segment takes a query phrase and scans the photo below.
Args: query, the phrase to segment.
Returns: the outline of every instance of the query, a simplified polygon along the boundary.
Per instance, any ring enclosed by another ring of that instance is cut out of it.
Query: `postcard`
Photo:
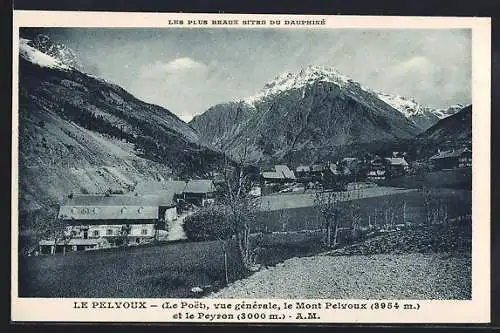
[[[91,322],[320,323],[488,323],[490,319],[490,86],[491,30],[489,18],[314,15],[281,15],[23,11],[15,10],[13,23],[12,234],[11,320],[23,322]]]

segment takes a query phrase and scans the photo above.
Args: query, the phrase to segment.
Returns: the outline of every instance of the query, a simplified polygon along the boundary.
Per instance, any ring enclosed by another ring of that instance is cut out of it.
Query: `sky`
[[[375,90],[412,98],[425,106],[443,108],[456,104],[471,104],[471,31],[467,29],[427,30],[394,29],[390,30],[360,29],[305,29],[183,28],[130,29],[118,28],[52,28],[41,31],[53,39],[64,43],[78,54],[86,72],[120,85],[139,99],[163,106],[186,121],[216,104],[239,99],[254,95],[268,82],[283,72],[295,72],[309,65],[330,66],[363,85]]]

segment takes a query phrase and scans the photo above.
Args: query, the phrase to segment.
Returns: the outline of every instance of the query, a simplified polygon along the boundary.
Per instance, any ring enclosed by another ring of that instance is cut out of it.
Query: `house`
[[[183,192],[183,198],[185,202],[198,206],[203,206],[208,203],[213,203],[215,200],[216,187],[212,180],[202,179],[196,180],[189,180]]]
[[[284,165],[275,165],[275,169],[277,173],[282,173],[286,181],[292,181],[296,179],[296,178],[292,170],[290,170],[288,166]]]
[[[261,172],[261,178],[265,184],[278,183],[283,183],[285,182],[285,178],[283,174],[275,171],[263,171],[265,172]]]
[[[375,180],[385,180],[387,175],[386,170],[387,172],[387,160],[380,157],[381,156],[376,156],[369,162],[368,169],[366,175],[366,179],[374,181]]]
[[[344,157],[339,163],[339,164],[348,168],[351,170],[355,169],[361,162],[361,160],[357,158],[351,157]]]
[[[334,163],[330,163],[323,173],[323,184],[325,188],[332,189],[336,189],[341,190],[346,183],[346,181],[350,175],[350,171],[347,167],[338,165]]]
[[[282,183],[292,182],[296,180],[296,178],[292,170],[290,170],[288,166],[284,165],[274,165],[274,171],[265,171],[260,173],[261,179],[265,184],[269,184]]]
[[[42,240],[39,244],[41,253],[51,253],[63,251],[67,249],[76,250],[87,250],[133,243],[139,244],[145,241],[153,240],[156,236],[156,230],[165,229],[168,220],[177,218],[177,209],[171,190],[154,195],[72,195],[60,206],[58,217],[66,226],[65,240],[51,241]]]
[[[376,169],[372,170],[369,170],[366,178],[369,180],[385,180],[386,178],[386,171],[381,169]]]
[[[317,181],[321,181],[325,170],[325,165],[321,164],[313,164],[310,169],[310,172],[312,179]]]
[[[137,184],[134,190],[134,193],[140,195],[150,194],[154,194],[159,192],[168,191],[172,192],[174,200],[177,200],[183,196],[184,189],[186,188],[187,182],[180,180],[168,180],[166,181],[148,181],[142,182]]]
[[[459,168],[472,167],[472,151],[467,148],[461,148],[454,150],[442,151],[438,150],[438,153],[432,156],[429,160],[434,168],[438,170],[447,169]]]
[[[409,166],[409,165],[406,160],[402,157],[392,157],[390,158],[385,158],[385,160],[386,170],[390,173],[391,177],[400,176],[404,175],[408,170]]]
[[[297,178],[306,178],[310,176],[310,172],[311,170],[309,166],[303,165],[301,165],[296,168],[296,174]]]

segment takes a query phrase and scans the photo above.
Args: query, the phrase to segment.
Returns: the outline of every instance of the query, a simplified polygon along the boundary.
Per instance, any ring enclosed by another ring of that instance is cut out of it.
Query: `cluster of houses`
[[[439,148],[436,154],[430,157],[429,161],[431,162],[433,169],[438,170],[448,169],[463,168],[472,167],[472,150],[466,147],[461,148],[442,151]]]
[[[275,165],[272,169],[264,171],[260,173],[261,181],[261,185],[289,185],[293,183],[301,183],[313,185],[319,183],[324,187],[333,188],[340,185],[345,187],[349,182],[370,181],[375,182],[402,176],[406,174],[410,171],[410,165],[405,157],[407,153],[393,152],[392,157],[385,157],[375,156],[371,158],[363,158],[347,157],[340,160],[335,163],[318,163],[310,165],[299,165],[293,170],[286,165]],[[439,151],[425,162],[431,170],[439,170],[472,167],[472,153],[470,149],[465,148],[443,151]]]
[[[299,165],[295,168],[295,172],[290,169],[287,165],[275,165],[273,170],[261,172],[261,180],[263,185],[282,184],[287,184],[297,182],[313,184],[319,182],[324,185],[333,185],[339,183],[346,183],[350,181],[375,180],[382,180],[389,176],[392,177],[403,175],[407,172],[409,165],[404,157],[394,157],[386,158],[376,157],[368,161],[364,159],[347,157],[335,163],[316,164],[308,165]]]
[[[210,180],[201,180],[179,181],[169,181],[147,182],[138,184],[133,192],[128,194],[78,195],[69,195],[59,208],[58,218],[66,227],[63,237],[50,240],[40,240],[39,245],[39,254],[51,254],[59,252],[90,250],[133,244],[141,244],[156,239],[160,233],[165,233],[169,223],[178,218],[180,213],[188,207],[196,207],[203,206],[215,200],[216,190],[214,183]]]

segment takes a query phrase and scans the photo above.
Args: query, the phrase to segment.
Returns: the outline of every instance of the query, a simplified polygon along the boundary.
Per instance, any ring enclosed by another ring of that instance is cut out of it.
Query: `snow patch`
[[[45,67],[50,68],[61,70],[69,70],[70,68],[55,58],[44,53],[29,45],[30,40],[22,38],[21,37],[19,45],[19,52],[20,56],[26,60],[31,62],[41,67]]]
[[[424,107],[423,107],[413,99],[409,99],[401,96],[388,94],[379,92],[374,92],[377,97],[395,109],[401,112],[404,116],[408,118],[415,115],[424,113]]]
[[[415,99],[379,92],[371,90],[371,92],[377,96],[380,99],[395,109],[401,112],[405,117],[410,119],[416,116],[426,116],[428,117],[432,115],[440,119],[442,119],[454,114],[465,106],[459,104],[450,106],[449,108],[443,109],[436,109],[429,107],[424,106],[415,101]]]
[[[296,73],[283,73],[279,75],[272,81],[267,83],[262,90],[255,95],[245,98],[243,101],[252,106],[256,103],[262,101],[286,91],[303,88],[308,85],[318,82],[327,82],[336,84],[339,88],[343,88],[352,84],[357,84],[353,80],[330,67],[316,66],[308,66]]]

